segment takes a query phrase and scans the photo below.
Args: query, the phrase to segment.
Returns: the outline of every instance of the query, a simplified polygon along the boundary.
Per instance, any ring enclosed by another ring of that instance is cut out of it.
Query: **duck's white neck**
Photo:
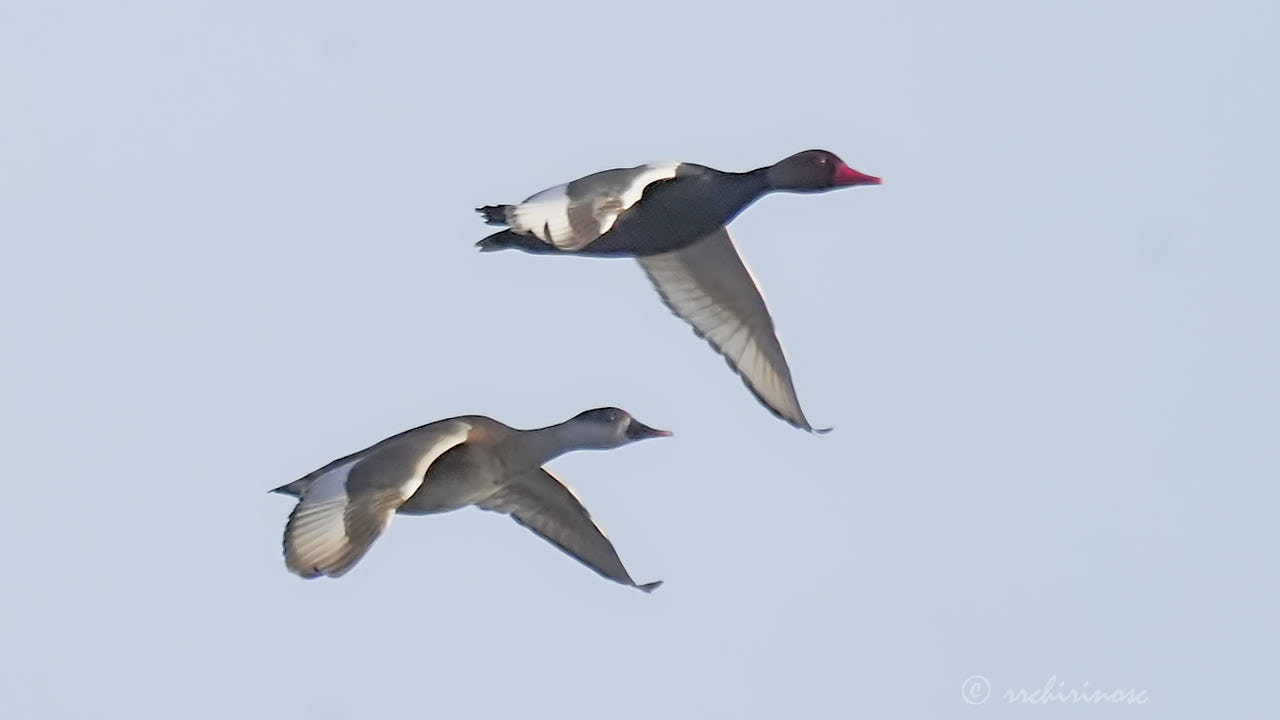
[[[523,468],[539,467],[557,457],[571,451],[585,449],[605,449],[613,446],[611,429],[607,427],[572,419],[565,422],[542,428],[518,432],[512,439],[508,460],[514,465]]]

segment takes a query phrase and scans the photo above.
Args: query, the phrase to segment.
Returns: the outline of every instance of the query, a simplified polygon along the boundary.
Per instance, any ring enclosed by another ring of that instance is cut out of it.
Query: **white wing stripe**
[[[680,164],[672,162],[602,171],[568,183],[543,190],[510,209],[505,217],[512,231],[532,236],[563,251],[574,251],[584,247],[612,229],[620,214],[639,202],[647,186],[657,181],[674,177]]]
[[[544,242],[555,245],[557,237],[567,239],[572,233],[568,212],[569,200],[567,193],[567,185],[560,185],[535,194],[513,209],[511,213],[510,225],[513,230],[534,235]]]
[[[646,188],[651,184],[658,181],[675,177],[678,168],[680,163],[654,163],[644,167],[618,195],[618,210],[605,215],[601,219],[601,235],[611,229],[620,214],[640,201]]]
[[[370,487],[369,478],[361,479],[359,471],[353,484],[352,473],[363,462],[378,455],[377,448],[321,475],[305,489],[286,526],[284,543],[286,564],[291,571],[304,577],[321,575],[340,576],[359,560],[379,534],[389,525],[395,510],[421,486],[427,469],[442,454],[466,439],[471,426],[464,422],[457,422],[451,427],[437,428],[434,443],[410,466],[401,465],[393,474],[402,476],[399,483]]]

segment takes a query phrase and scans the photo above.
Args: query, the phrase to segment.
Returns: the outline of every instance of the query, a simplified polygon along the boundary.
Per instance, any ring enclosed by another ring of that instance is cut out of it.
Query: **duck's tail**
[[[535,237],[507,230],[502,230],[484,238],[475,244],[483,252],[491,252],[510,248],[522,250],[529,253],[552,254],[559,252],[555,247],[543,242]]]
[[[517,246],[512,240],[513,233],[508,230],[503,230],[488,236],[475,243],[481,252],[490,252],[515,247]]]
[[[477,208],[476,211],[483,216],[485,223],[492,225],[509,225],[508,214],[512,207],[512,205],[490,205]]]

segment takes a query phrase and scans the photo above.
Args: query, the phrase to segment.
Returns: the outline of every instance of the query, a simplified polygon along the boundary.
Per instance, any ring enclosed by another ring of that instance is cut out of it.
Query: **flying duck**
[[[368,448],[336,460],[273,491],[299,498],[286,524],[283,541],[286,568],[304,578],[342,576],[356,564],[391,521],[393,514],[419,515],[445,512],[469,506],[506,514],[607,579],[651,593],[662,581],[637,584],[632,580],[611,543],[570,488],[541,466],[568,451],[584,449],[613,449],[645,438],[666,437],[672,433],[646,426],[619,408],[600,408],[583,412],[560,424],[533,430],[518,430],[485,416],[463,416],[434,422],[394,435]]]
[[[719,352],[760,402],[775,415],[798,428],[818,433],[801,410],[787,362],[763,297],[724,227],[742,211],[766,193],[780,191],[815,193],[843,187],[881,183],[880,178],[855,171],[831,152],[809,149],[772,165],[743,173],[726,172],[691,163],[658,163],[603,171],[539,192],[518,205],[492,205],[476,209],[488,224],[506,227],[476,243],[483,252],[512,248],[534,253],[636,258],[670,310],[686,321]]]

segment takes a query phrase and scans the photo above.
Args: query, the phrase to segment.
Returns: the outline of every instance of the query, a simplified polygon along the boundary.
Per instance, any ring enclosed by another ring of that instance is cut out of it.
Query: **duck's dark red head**
[[[770,167],[767,173],[770,189],[803,192],[818,192],[840,187],[882,183],[880,178],[862,173],[850,167],[834,154],[824,150],[808,150],[791,156]]]

